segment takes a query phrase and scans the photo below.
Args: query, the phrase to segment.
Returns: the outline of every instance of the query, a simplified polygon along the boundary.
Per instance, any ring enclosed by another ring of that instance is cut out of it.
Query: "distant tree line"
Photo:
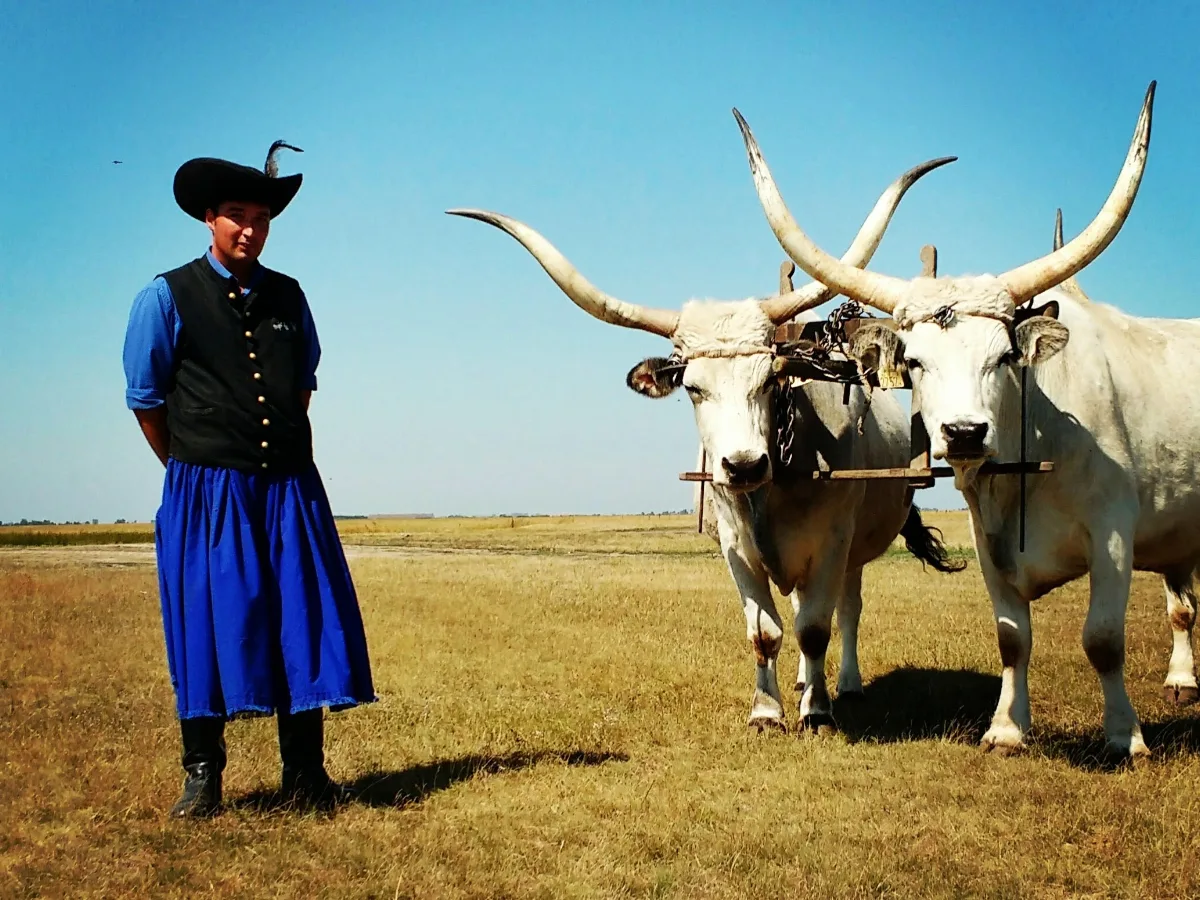
[[[99,520],[95,518],[88,520],[77,521],[73,520],[56,521],[52,520],[31,520],[23,518],[18,521],[6,521],[0,520],[0,527],[5,526],[44,526],[67,525],[100,525]],[[113,524],[130,524],[125,518],[119,518],[114,520]]]

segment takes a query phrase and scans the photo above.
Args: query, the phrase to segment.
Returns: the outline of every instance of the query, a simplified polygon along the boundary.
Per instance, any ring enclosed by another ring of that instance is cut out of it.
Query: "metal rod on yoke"
[[[815,470],[807,473],[797,473],[798,477],[821,481],[840,480],[904,480],[911,483],[933,478],[952,478],[955,474],[953,467],[946,465],[920,469],[903,467],[895,468]],[[1050,461],[1028,461],[1023,464],[1019,462],[984,463],[978,470],[979,477],[1019,474],[1023,467],[1028,475],[1040,475],[1055,472],[1055,464]],[[680,480],[688,482],[713,481],[713,474],[706,472],[684,472],[679,475]]]
[[[705,482],[701,480],[699,490],[698,515],[698,534],[704,534],[704,528]],[[702,448],[700,468],[701,473],[705,472],[707,467],[706,448]]]
[[[920,409],[917,393],[914,388],[911,401],[910,436],[910,468],[926,470],[931,467],[930,452],[930,441]],[[920,252],[920,258],[922,262],[922,277],[937,278],[937,248],[932,245],[925,245]],[[917,489],[932,487],[935,480],[931,477],[910,483]]]
[[[1020,472],[1019,497],[1019,552],[1024,553],[1026,528],[1026,474],[1024,466],[1027,459],[1027,432],[1026,389],[1028,368],[1024,366],[1021,369],[1021,435],[1020,460],[1022,467]]]

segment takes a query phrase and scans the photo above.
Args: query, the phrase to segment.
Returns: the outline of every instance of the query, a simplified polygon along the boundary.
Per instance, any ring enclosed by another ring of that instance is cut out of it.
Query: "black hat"
[[[208,209],[216,209],[221,202],[230,200],[263,203],[269,207],[272,218],[277,217],[290,202],[300,188],[303,176],[299,174],[279,178],[275,155],[280,148],[303,151],[278,139],[271,146],[262,170],[216,158],[198,158],[187,161],[176,172],[173,188],[176,201],[182,210],[195,219],[204,221]]]

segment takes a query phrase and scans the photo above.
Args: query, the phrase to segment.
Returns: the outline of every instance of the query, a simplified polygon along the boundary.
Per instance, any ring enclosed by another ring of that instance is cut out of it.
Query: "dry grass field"
[[[1155,758],[1134,770],[1108,771],[1101,763],[1100,692],[1079,644],[1087,585],[1070,584],[1035,605],[1032,689],[1036,734],[1029,753],[1009,759],[985,755],[975,746],[998,693],[997,657],[986,596],[974,562],[962,575],[939,575],[896,553],[867,568],[860,652],[867,699],[835,706],[842,732],[826,737],[754,733],[745,728],[754,669],[735,592],[714,547],[688,517],[354,521],[342,523],[367,625],[380,703],[329,717],[327,747],[332,774],[361,788],[360,799],[330,818],[286,812],[272,802],[279,775],[272,719],[231,723],[226,812],[211,823],[171,823],[164,818],[180,787],[177,729],[162,648],[152,546],[0,548],[0,897],[689,897],[1200,897],[1200,719],[1159,699],[1170,639],[1158,580],[1139,574],[1130,607],[1128,680]],[[952,544],[968,544],[963,514],[934,515]],[[798,650],[789,638],[779,669],[794,673]],[[836,678],[837,639],[828,665]]]

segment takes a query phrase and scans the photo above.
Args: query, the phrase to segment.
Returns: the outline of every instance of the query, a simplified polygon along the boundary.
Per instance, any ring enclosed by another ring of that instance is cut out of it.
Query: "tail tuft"
[[[956,572],[964,570],[967,564],[965,560],[951,561],[942,539],[942,532],[937,528],[924,525],[918,507],[914,504],[910,508],[906,521],[900,532],[904,539],[908,551],[924,564],[927,563],[940,572]]]

